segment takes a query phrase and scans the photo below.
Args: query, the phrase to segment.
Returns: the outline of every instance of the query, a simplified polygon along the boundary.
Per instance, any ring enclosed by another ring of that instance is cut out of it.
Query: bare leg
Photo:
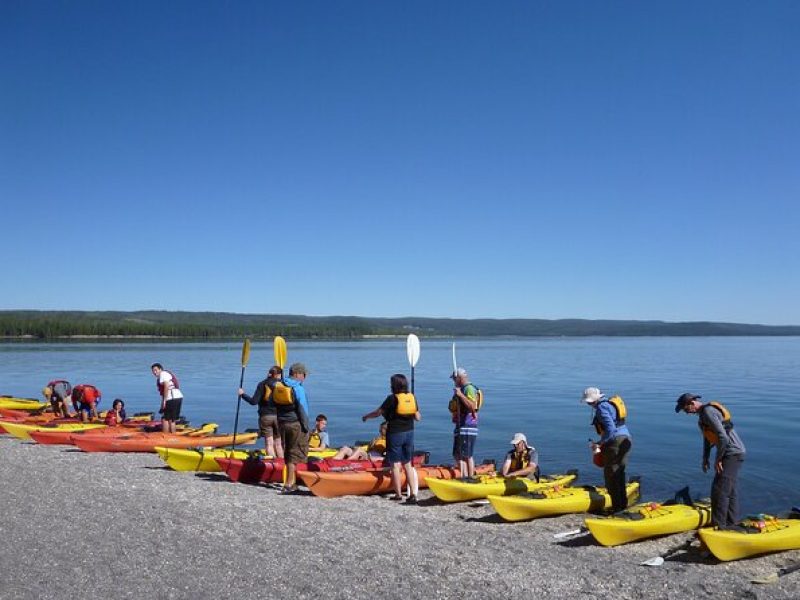
[[[294,463],[286,463],[286,479],[284,483],[284,488],[293,488],[296,484],[296,467]]]
[[[405,469],[407,477],[407,481],[410,489],[410,495],[416,497],[418,494],[418,476],[416,470],[410,462],[404,464]]]
[[[468,462],[468,469],[469,477],[475,477],[475,469],[474,458],[470,456],[467,462]]]
[[[398,496],[402,496],[401,481],[401,463],[397,462],[392,464],[392,480],[395,493]]]

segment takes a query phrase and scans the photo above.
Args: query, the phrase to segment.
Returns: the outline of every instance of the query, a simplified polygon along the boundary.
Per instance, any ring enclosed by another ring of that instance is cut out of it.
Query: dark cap
[[[690,393],[683,393],[677,400],[675,411],[677,413],[684,409],[686,405],[695,400],[701,398],[701,396]]]

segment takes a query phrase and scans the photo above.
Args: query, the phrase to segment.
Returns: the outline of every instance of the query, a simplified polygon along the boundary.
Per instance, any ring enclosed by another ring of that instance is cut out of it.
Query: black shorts
[[[166,401],[164,411],[162,415],[162,420],[173,421],[177,421],[180,415],[181,408],[182,404],[182,398],[175,399],[171,399]]]

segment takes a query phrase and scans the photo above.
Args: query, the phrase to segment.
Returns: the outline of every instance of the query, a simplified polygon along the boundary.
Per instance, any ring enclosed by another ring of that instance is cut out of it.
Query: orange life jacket
[[[733,424],[731,420],[731,413],[720,402],[713,401],[706,404],[701,408],[701,412],[705,410],[708,407],[713,407],[721,413],[723,427],[727,433],[733,429]],[[705,424],[699,419],[698,424],[701,430],[703,437],[711,444],[716,446],[719,442],[719,438],[716,432],[710,427]]]

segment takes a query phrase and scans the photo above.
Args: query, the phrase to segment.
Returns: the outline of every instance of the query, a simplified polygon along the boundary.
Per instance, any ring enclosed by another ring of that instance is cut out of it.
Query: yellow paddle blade
[[[247,365],[249,361],[250,351],[250,339],[246,338],[243,343],[241,359],[241,364],[243,368]]]
[[[280,336],[276,336],[274,340],[274,355],[275,363],[282,368],[284,368],[286,361],[287,354],[286,341]]]

